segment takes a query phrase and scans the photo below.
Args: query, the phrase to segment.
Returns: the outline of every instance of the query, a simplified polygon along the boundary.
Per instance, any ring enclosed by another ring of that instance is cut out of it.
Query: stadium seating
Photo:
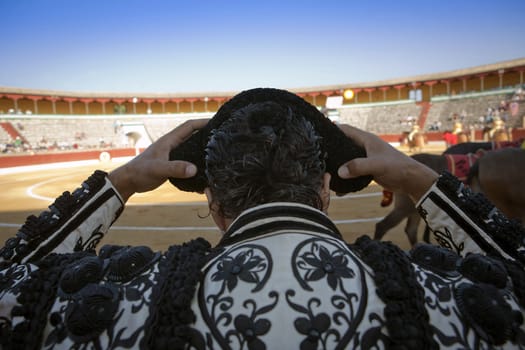
[[[132,114],[110,115],[0,115],[0,120],[13,126],[33,151],[82,149],[117,148],[133,147],[136,140],[130,139],[130,134],[139,132],[141,137],[151,143],[188,119],[210,118],[214,113],[149,114],[138,115]],[[423,111],[422,105],[412,100],[405,100],[389,102],[346,104],[334,109],[340,123],[346,123],[382,135],[393,135],[407,133],[414,123],[422,124],[422,130],[429,131],[429,125],[441,125],[440,131],[451,130],[456,118],[460,117],[465,128],[473,127],[479,129],[484,126],[480,118],[485,116],[489,108],[497,109],[502,101],[512,101],[516,88],[507,88],[475,93],[468,93],[433,97],[430,102],[430,108],[425,120],[419,120]],[[507,127],[521,128],[523,111],[513,117],[508,112]],[[0,144],[12,143],[12,136],[0,127]]]
[[[463,95],[435,97],[431,100],[432,105],[427,118],[427,125],[440,121],[442,125],[442,129],[446,129],[451,130],[455,121],[453,117],[455,115],[460,118],[464,126],[475,126],[482,127],[483,123],[480,121],[480,117],[485,117],[489,108],[497,109],[501,101],[507,101],[512,97],[513,89],[507,89],[490,92],[463,94]],[[517,127],[518,118],[508,118],[507,127]]]
[[[369,104],[359,104],[346,106],[339,109],[340,113],[340,122],[352,125],[369,131],[378,134],[397,134],[409,131],[411,127],[405,121],[409,118],[413,118],[417,121],[422,108],[412,100],[394,102]]]

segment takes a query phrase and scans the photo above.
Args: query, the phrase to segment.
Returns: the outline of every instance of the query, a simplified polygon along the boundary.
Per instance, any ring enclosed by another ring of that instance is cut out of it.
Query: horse
[[[489,152],[479,159],[471,169],[467,182],[473,191],[484,193],[497,208],[509,218],[519,220],[525,224],[525,150],[518,148],[505,148]]]
[[[504,214],[511,219],[516,219],[525,222],[525,181],[522,176],[525,172],[525,150],[513,147],[508,147],[497,150],[481,153],[478,159],[471,164],[470,171],[463,179],[474,191],[484,193],[489,200]],[[421,218],[412,200],[406,194],[397,192],[394,196],[394,209],[375,225],[374,239],[380,240],[389,230],[397,225],[406,218],[405,232],[412,246],[417,243],[417,232]],[[412,158],[428,166],[439,173],[445,170],[450,171],[449,161],[446,154],[439,155],[423,153],[412,155]],[[426,242],[430,242],[430,230],[426,227],[422,238]]]
[[[421,132],[417,132],[413,135],[412,139],[409,139],[407,135],[406,139],[405,139],[404,143],[406,143],[409,149],[409,153],[410,152],[416,151],[421,153],[424,147],[427,142],[427,138],[425,134]]]
[[[494,130],[490,128],[487,128],[483,129],[483,139],[487,141],[503,142],[512,140],[511,132],[509,129],[505,128],[499,128]]]
[[[524,137],[514,141],[497,141],[471,142],[459,143],[455,145],[449,147],[441,154],[462,154],[475,153],[481,150],[489,151],[503,148],[514,147],[520,148],[525,141]]]
[[[492,138],[490,138],[494,141],[498,142],[509,141],[511,140],[511,136],[509,131],[506,129],[499,129],[494,132]]]
[[[458,143],[447,148],[442,154],[461,154],[474,153],[481,149],[482,150],[487,150],[487,151],[491,150],[495,147],[492,142],[464,142],[462,143]]]
[[[470,141],[470,137],[468,133],[462,131],[458,133],[457,134],[457,143],[459,144],[463,143],[468,142]]]

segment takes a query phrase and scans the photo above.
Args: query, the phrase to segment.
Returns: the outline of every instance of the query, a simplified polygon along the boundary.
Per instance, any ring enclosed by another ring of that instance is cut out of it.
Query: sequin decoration
[[[110,258],[109,269],[107,279],[114,282],[124,282],[128,281],[142,273],[160,257],[160,253],[154,253],[149,247],[143,246],[136,247],[129,247],[118,250],[113,253]]]
[[[464,258],[459,266],[459,271],[466,277],[476,282],[480,282],[493,285],[498,288],[503,288],[506,286],[508,278],[508,274],[503,263],[489,257],[478,254],[469,254]]]
[[[458,262],[460,258],[456,253],[448,249],[429,244],[422,243],[418,243],[412,250],[410,253],[412,261],[427,269],[439,274],[447,276],[451,276],[460,274],[456,270]]]
[[[97,338],[107,327],[111,325],[119,304],[118,297],[119,294],[115,287],[108,285],[89,284],[78,293],[74,300],[70,301],[66,309],[65,323],[70,337],[76,342],[83,343]]]
[[[60,278],[59,287],[59,295],[63,297],[76,293],[89,283],[96,283],[102,278],[103,272],[103,261],[95,256],[90,256],[79,260],[67,267]]]
[[[466,320],[479,336],[490,343],[496,345],[500,345],[512,338],[515,333],[513,329],[519,324],[518,318],[521,314],[512,310],[510,306],[505,301],[498,289],[491,285],[485,284],[475,284],[461,283],[455,291],[455,298],[459,309]]]

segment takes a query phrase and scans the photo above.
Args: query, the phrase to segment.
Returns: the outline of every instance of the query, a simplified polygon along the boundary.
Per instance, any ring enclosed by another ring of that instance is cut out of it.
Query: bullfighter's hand
[[[338,170],[338,175],[342,178],[351,178],[366,175],[372,175],[375,181],[386,189],[394,192],[398,191],[406,193],[416,202],[429,188],[438,177],[437,173],[425,165],[402,153],[375,135],[371,133],[343,124],[339,126],[346,136],[350,138],[359,145],[365,148],[367,154],[367,158],[356,158],[342,165]]]
[[[197,169],[195,165],[186,161],[169,161],[169,152],[187,139],[196,131],[206,125],[209,119],[188,120],[187,121],[163,136],[151,145],[142,153],[127,163],[113,170],[109,175],[109,179],[126,202],[133,193],[145,192],[153,190],[160,186],[170,177],[181,178],[189,178],[193,176],[197,173]]]

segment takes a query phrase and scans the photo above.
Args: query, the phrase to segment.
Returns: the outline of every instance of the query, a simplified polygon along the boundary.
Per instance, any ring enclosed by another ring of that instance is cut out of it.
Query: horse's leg
[[[397,208],[395,208],[380,221],[376,223],[374,237],[375,240],[381,240],[386,233],[391,229],[396,226],[406,217],[405,213],[401,211]]]
[[[396,193],[395,192],[394,197],[395,204],[394,205],[394,209],[380,221],[376,224],[375,228],[374,239],[381,240],[382,238],[389,230],[397,225],[411,213],[414,209],[414,204],[406,194]]]
[[[417,236],[419,223],[421,219],[421,218],[418,212],[414,209],[412,213],[409,214],[405,228],[405,233],[406,233],[410,243],[412,247],[413,246],[417,243]]]
[[[417,143],[418,152],[422,153],[425,145],[425,136],[422,134],[418,134],[417,137],[416,141]]]

